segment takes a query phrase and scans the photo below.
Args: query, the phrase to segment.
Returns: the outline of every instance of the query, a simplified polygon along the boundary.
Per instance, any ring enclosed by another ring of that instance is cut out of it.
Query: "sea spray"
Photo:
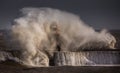
[[[23,15],[20,17],[15,19],[10,31],[11,34],[10,34],[12,38],[10,40],[12,41],[9,41],[10,45],[8,46],[12,46],[11,49],[16,49],[21,51],[22,52],[21,55],[22,59],[26,65],[35,66],[42,66],[42,64],[37,65],[38,61],[39,62],[43,62],[39,59],[41,58],[45,60],[46,60],[43,65],[46,66],[48,66],[49,62],[49,58],[51,58],[52,57],[54,52],[57,51],[73,51],[77,52],[84,49],[100,48],[105,47],[114,49],[114,46],[116,42],[115,38],[110,33],[105,30],[100,31],[102,32],[97,32],[91,27],[85,24],[77,15],[56,9],[48,8],[25,8],[21,9]],[[38,58],[37,62],[35,63],[33,63],[36,57],[37,58]],[[44,57],[45,58],[40,57],[41,53]]]

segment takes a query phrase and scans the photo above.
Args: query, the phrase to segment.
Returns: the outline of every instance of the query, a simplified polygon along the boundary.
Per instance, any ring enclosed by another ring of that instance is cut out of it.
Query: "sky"
[[[69,12],[73,13],[80,16],[80,17],[84,22],[90,26],[91,26],[96,29],[104,29],[102,28],[111,29],[120,29],[120,0],[0,0],[0,29],[6,29],[10,27],[15,18],[19,17],[20,12],[20,8],[21,9],[25,7],[46,7],[55,8]]]

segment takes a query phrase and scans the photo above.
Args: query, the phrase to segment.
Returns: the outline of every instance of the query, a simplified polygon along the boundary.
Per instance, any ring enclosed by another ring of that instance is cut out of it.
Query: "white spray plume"
[[[77,15],[56,9],[48,8],[24,8],[21,10],[23,14],[23,16],[14,20],[15,24],[14,24],[11,29],[13,40],[14,41],[18,43],[17,48],[19,45],[19,49],[24,50],[26,50],[27,51],[23,54],[26,54],[26,52],[32,55],[33,56],[35,56],[38,50],[43,52],[56,51],[60,50],[61,51],[78,51],[85,48],[91,49],[89,48],[98,48],[107,47],[114,48],[114,45],[116,42],[115,38],[109,33],[104,30],[100,32],[96,32],[93,28],[85,24]]]

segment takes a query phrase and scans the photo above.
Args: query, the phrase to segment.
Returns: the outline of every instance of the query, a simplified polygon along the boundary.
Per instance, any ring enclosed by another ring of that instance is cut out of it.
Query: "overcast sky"
[[[0,0],[0,29],[2,29],[9,28],[13,20],[20,14],[19,11],[21,8],[28,7],[48,7],[55,8],[63,10],[74,13],[75,14],[79,15],[82,20],[87,24],[97,29],[107,28],[108,29],[120,29],[120,0]]]

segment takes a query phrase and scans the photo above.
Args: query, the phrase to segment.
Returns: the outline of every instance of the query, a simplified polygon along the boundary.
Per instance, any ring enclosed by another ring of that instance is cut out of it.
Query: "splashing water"
[[[26,62],[24,63],[27,63],[33,66],[38,64],[35,62],[33,63],[33,59],[36,60],[38,62],[40,62],[40,60],[37,60],[33,58],[39,58],[36,56],[40,56],[37,54],[44,54],[43,56],[46,61],[45,64],[47,67],[49,62],[48,59],[48,55],[52,56],[51,55],[51,52],[58,51],[78,51],[82,49],[89,48],[87,49],[95,48],[108,47],[114,49],[114,46],[116,42],[115,38],[109,33],[104,30],[100,32],[96,32],[93,28],[85,24],[77,15],[63,11],[57,10],[58,9],[46,8],[23,8],[22,10],[23,16],[18,18],[14,20],[14,24],[11,29],[11,35],[12,37],[10,47],[12,43],[17,45],[12,45],[12,49],[14,49],[21,50],[22,52],[21,57],[22,55],[22,59],[27,59],[25,60]],[[31,61],[33,64],[30,63]]]

